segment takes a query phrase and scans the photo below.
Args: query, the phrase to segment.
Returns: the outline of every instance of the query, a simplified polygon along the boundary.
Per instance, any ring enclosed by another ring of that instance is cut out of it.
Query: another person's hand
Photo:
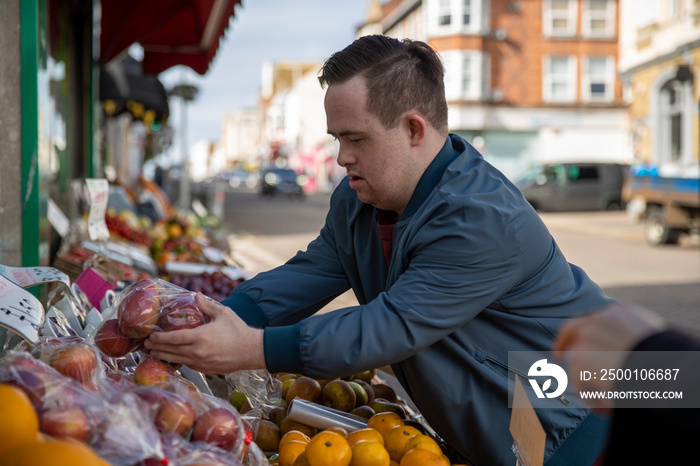
[[[627,354],[641,340],[663,328],[663,320],[658,316],[642,309],[619,303],[614,303],[580,318],[575,318],[563,325],[556,338],[553,351],[566,353],[557,355],[566,361],[570,382],[579,390],[611,390],[615,382],[610,379],[603,379],[600,373],[588,380],[581,380],[580,373],[584,370],[607,368],[612,369],[622,368]],[[605,410],[611,407],[610,400],[591,400],[593,407]]]
[[[200,372],[214,374],[222,374],[247,369],[265,369],[263,342],[263,330],[249,327],[238,315],[229,308],[213,301],[198,293],[195,299],[197,305],[202,312],[210,318],[209,322],[197,328],[162,332],[153,332],[144,344],[154,357],[175,363],[180,363]]]

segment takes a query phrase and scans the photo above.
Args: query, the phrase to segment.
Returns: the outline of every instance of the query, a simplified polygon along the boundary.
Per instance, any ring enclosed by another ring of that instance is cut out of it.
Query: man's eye
[[[349,141],[353,143],[357,143],[363,140],[361,139],[363,138],[350,138]]]

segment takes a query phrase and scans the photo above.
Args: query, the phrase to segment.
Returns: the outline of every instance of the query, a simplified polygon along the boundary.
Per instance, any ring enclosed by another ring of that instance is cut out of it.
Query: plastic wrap
[[[265,370],[242,370],[227,374],[225,377],[228,384],[232,386],[234,390],[238,390],[244,394],[250,405],[251,409],[243,415],[247,418],[266,418],[271,410],[279,406],[282,402],[282,383]]]
[[[26,352],[8,351],[0,362],[0,382],[13,384],[21,389],[29,396],[39,419],[40,432],[53,438],[70,439],[86,443],[99,455],[115,465],[131,465],[152,457],[163,458],[156,427],[143,414],[144,410],[132,393],[123,389],[110,389],[103,371],[82,382],[57,370]],[[41,345],[36,349],[41,353],[50,347],[50,355],[60,354],[59,350],[79,344],[72,340],[62,344],[51,341],[51,346]],[[70,361],[80,365],[82,360]],[[84,373],[77,369],[75,373]]]
[[[135,350],[142,350],[141,342],[155,331],[169,331],[196,327],[208,322],[208,318],[199,310],[195,303],[195,293],[160,279],[142,279],[129,285],[117,293],[112,307],[104,312],[105,321],[96,330],[93,338],[98,348],[108,356],[116,358],[122,357]]]
[[[247,455],[248,447],[252,440],[247,431],[240,413],[227,401],[208,395],[202,395],[200,401],[195,407],[196,416],[190,438],[191,442],[201,442],[213,445],[231,453],[238,461],[242,461]]]

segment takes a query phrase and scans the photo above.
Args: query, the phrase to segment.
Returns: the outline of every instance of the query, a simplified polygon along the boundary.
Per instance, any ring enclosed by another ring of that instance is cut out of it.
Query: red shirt
[[[396,221],[394,212],[381,212],[378,217],[377,223],[387,265],[390,265],[391,256],[393,244],[393,231]]]

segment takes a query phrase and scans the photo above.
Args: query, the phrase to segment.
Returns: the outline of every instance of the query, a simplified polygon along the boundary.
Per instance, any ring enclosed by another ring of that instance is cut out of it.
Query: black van
[[[539,165],[529,170],[516,181],[516,185],[528,201],[536,210],[547,211],[619,210],[624,207],[621,193],[624,180],[629,170],[629,165],[613,163],[563,163]]]

